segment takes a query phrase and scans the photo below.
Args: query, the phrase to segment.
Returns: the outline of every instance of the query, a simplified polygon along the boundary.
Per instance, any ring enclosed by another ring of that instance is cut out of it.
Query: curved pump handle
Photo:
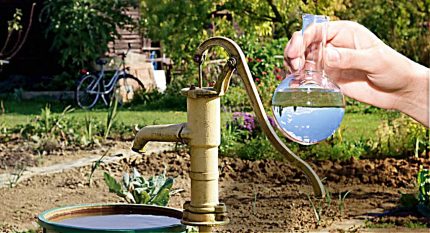
[[[212,37],[200,44],[194,57],[195,62],[202,64],[204,60],[203,55],[209,48],[216,46],[220,46],[224,48],[230,57],[227,63],[224,67],[221,76],[217,81],[215,85],[215,89],[219,95],[224,94],[227,90],[232,74],[236,69],[244,84],[245,88],[258,121],[260,124],[264,132],[274,147],[291,163],[299,168],[306,174],[310,181],[314,191],[317,196],[325,197],[325,189],[320,179],[308,163],[307,163],[291,151],[280,139],[271,125],[266,114],[250,71],[245,59],[245,57],[239,46],[231,39],[223,37]]]

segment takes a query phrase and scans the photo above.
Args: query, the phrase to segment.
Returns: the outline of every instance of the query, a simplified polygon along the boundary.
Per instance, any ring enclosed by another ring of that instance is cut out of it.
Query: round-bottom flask
[[[317,143],[331,136],[340,125],[343,118],[345,105],[344,98],[338,86],[331,82],[324,72],[322,55],[325,45],[325,41],[319,41],[306,48],[307,57],[302,70],[295,74],[293,74],[284,79],[276,89],[272,99],[272,108],[275,119],[282,133],[291,140],[305,145],[309,145]],[[313,23],[316,24],[326,24],[328,18],[324,16],[312,15],[303,15],[303,30]],[[325,30],[320,31],[324,34],[319,38],[324,38],[325,34]],[[326,25],[321,28],[325,29]]]

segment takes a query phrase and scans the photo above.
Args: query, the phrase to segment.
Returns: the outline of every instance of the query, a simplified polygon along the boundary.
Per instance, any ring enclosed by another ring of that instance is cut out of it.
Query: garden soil
[[[414,192],[415,176],[420,164],[430,166],[429,159],[416,158],[405,160],[386,159],[376,160],[352,160],[341,162],[322,161],[309,163],[323,179],[330,193],[331,203],[312,196],[312,190],[302,172],[288,164],[280,161],[248,161],[226,157],[219,159],[220,181],[220,201],[227,204],[230,224],[216,229],[221,232],[305,232],[328,228],[336,232],[338,223],[356,219],[372,219],[395,208],[398,204],[400,193]],[[116,203],[122,200],[109,192],[103,180],[103,171],[107,171],[119,178],[123,172],[130,171],[134,166],[146,176],[160,174],[165,168],[168,176],[176,177],[174,188],[183,190],[171,198],[169,206],[179,208],[190,198],[190,182],[187,174],[190,164],[189,155],[184,151],[144,155],[130,158],[125,158],[110,164],[102,164],[94,174],[91,187],[87,178],[92,166],[87,166],[53,174],[35,176],[19,182],[14,188],[0,188],[0,232],[13,232],[29,229],[37,229],[36,216],[44,210],[60,206],[85,203]],[[1,173],[8,172],[5,165],[10,166],[18,161],[26,166],[31,166],[51,164],[91,153],[78,151],[55,152],[41,158],[23,149],[13,148],[13,143],[6,143],[0,149]],[[377,219],[403,225],[405,221],[430,224],[428,220],[412,214],[406,217],[390,216]],[[129,143],[117,143],[114,148],[129,148]],[[350,225],[348,231],[361,231],[362,227]],[[349,192],[344,202],[339,201],[339,196],[342,196]],[[317,221],[315,211],[320,212],[321,219]],[[96,149],[93,153],[100,153],[101,149]]]

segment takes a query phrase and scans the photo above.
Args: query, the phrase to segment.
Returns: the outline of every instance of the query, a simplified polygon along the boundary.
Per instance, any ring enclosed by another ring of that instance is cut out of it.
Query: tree
[[[430,45],[429,40],[430,34],[429,30],[430,26],[429,14],[430,16],[430,1],[426,0],[398,0],[394,1],[378,0],[351,0],[347,4],[349,10],[342,13],[341,17],[345,19],[355,20],[364,25],[385,42],[396,50],[410,58],[426,66],[430,65],[429,55],[430,51]]]
[[[138,3],[132,0],[128,1],[118,0],[47,0],[40,16],[40,20],[48,21],[49,25],[45,33],[53,37],[52,49],[58,50],[61,56],[59,61],[62,66],[73,65],[81,67],[88,62],[93,61],[108,51],[108,42],[113,41],[118,35],[117,28],[125,28],[126,26],[133,25],[133,19],[125,13],[128,7],[136,7]]]
[[[330,0],[310,1],[290,0],[224,0],[204,1],[182,0],[142,0],[142,13],[150,37],[157,40],[163,41],[168,51],[171,51],[173,57],[190,59],[196,46],[203,40],[209,36],[220,35],[228,36],[234,38],[240,35],[247,34],[253,34],[263,37],[276,38],[287,37],[300,28],[301,16],[302,12],[333,15],[338,11],[344,9],[343,0],[338,0],[334,1]],[[232,15],[232,19],[225,17],[216,17],[217,12],[225,11]]]

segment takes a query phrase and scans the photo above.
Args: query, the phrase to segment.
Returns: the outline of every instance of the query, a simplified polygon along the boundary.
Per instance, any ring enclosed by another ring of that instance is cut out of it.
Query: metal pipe
[[[179,124],[175,124],[159,125],[148,126],[144,127],[138,131],[133,142],[132,150],[136,152],[141,152],[149,141],[175,142],[179,142],[184,141],[184,142],[188,139],[187,130],[187,123],[183,123]]]
[[[199,233],[211,233],[212,231],[212,227],[210,226],[200,226],[199,229]]]
[[[216,97],[198,98],[187,98],[188,120],[188,126],[190,133],[190,138],[189,143],[191,154],[191,165],[190,169],[191,187],[191,208],[198,211],[198,208],[211,208],[213,213],[215,207],[218,203],[218,147],[221,141],[220,124],[220,99],[217,95]]]

